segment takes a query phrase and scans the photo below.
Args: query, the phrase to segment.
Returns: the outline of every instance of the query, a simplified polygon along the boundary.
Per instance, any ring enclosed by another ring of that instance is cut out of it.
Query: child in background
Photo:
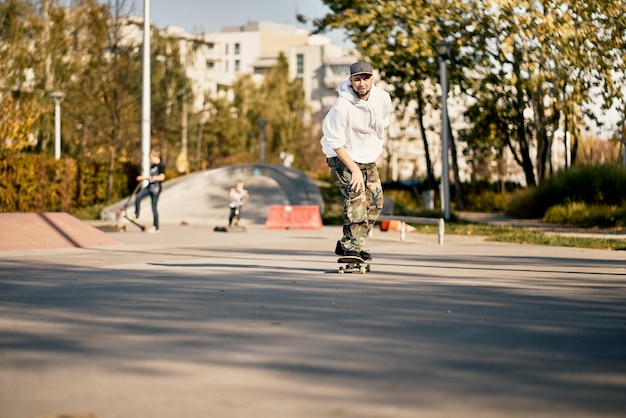
[[[241,180],[237,180],[234,188],[231,188],[229,192],[229,206],[230,210],[229,219],[229,226],[235,225],[236,227],[239,223],[241,211],[241,208],[245,200],[249,198],[249,193],[244,187],[244,182]]]

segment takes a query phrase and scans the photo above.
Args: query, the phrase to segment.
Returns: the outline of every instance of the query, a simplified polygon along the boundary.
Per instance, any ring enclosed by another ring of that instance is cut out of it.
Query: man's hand
[[[365,190],[365,186],[364,179],[362,173],[360,169],[358,169],[351,172],[352,176],[350,184],[352,190],[353,190],[357,193]]]
[[[365,184],[364,180],[363,175],[358,165],[352,160],[347,152],[344,147],[339,147],[341,148],[335,149],[337,156],[344,164],[347,168],[351,172],[352,178],[350,182],[350,188],[357,193],[365,191]]]

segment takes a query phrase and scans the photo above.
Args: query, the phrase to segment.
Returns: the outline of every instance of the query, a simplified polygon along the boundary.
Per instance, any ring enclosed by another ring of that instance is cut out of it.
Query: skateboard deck
[[[122,217],[129,221],[131,223],[140,228],[142,232],[146,232],[147,228],[146,226],[141,224],[135,220],[128,216],[126,210],[122,210],[117,212],[118,217]]]
[[[137,193],[141,188],[145,186],[144,182],[137,183],[136,187],[125,203],[123,209],[119,210],[116,214],[117,214],[118,218],[123,218],[127,220],[134,225],[141,229],[142,232],[146,232],[147,228],[146,226],[141,224],[134,219],[128,216],[127,211],[131,204],[133,197],[136,197]]]
[[[216,226],[214,229],[215,232],[247,232],[247,230],[244,226],[234,225],[232,226]]]
[[[343,265],[338,266],[338,273],[343,275],[345,271],[346,272],[358,271],[361,275],[371,271],[371,267],[369,262],[364,261],[362,258],[353,256],[343,256],[338,259],[337,262]]]

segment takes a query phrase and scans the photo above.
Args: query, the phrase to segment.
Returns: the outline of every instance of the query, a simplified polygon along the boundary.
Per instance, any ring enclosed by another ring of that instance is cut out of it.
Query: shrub
[[[101,162],[78,162],[70,158],[63,158],[58,161],[48,156],[24,153],[0,158],[0,212],[35,212],[54,211],[73,212],[77,209],[100,205],[109,201],[108,190],[109,164]],[[137,167],[130,164],[121,163],[116,165],[113,175],[113,187],[111,199],[127,196],[131,177],[134,189]]]
[[[551,177],[544,180],[539,186],[516,192],[512,197],[507,206],[507,213],[518,218],[542,218],[551,207],[571,203],[584,203],[588,205],[603,206],[621,206],[626,200],[626,168],[604,165],[580,165],[561,171]]]
[[[546,222],[570,225],[587,228],[601,228],[614,227],[623,228],[626,224],[626,209],[615,206],[610,206],[590,205],[583,203],[572,202],[562,205],[555,205],[548,209],[543,219]]]

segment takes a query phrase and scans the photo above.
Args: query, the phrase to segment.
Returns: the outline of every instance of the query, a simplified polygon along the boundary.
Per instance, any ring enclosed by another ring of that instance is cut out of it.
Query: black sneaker
[[[335,250],[335,254],[341,256],[345,255],[345,251],[340,241],[337,241],[337,244]]]
[[[365,261],[371,261],[372,259],[371,255],[367,252],[365,251],[361,251],[360,253],[360,257]]]
[[[354,257],[361,258],[360,253],[361,252],[350,250],[346,251],[345,250],[344,256],[347,257]]]

